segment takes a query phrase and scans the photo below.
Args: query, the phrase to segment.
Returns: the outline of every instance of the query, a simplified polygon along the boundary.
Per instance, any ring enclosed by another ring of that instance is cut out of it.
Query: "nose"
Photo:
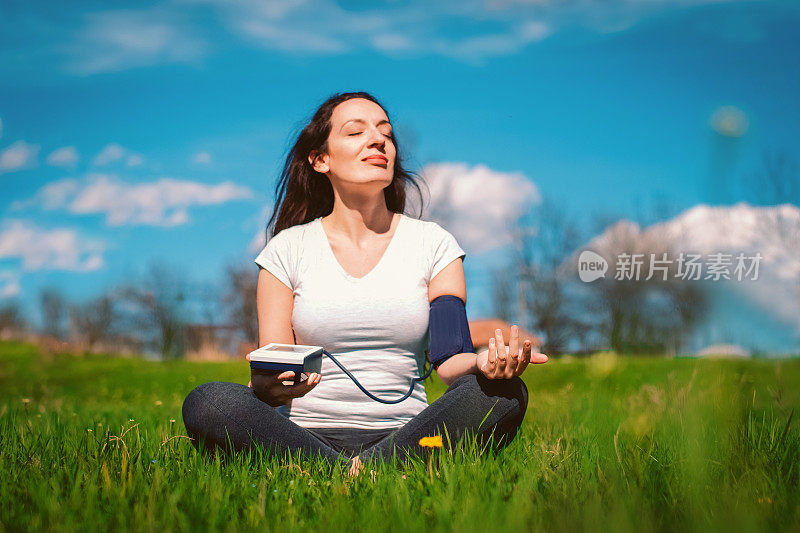
[[[370,147],[374,146],[378,146],[382,148],[385,147],[386,139],[382,133],[376,128],[372,127],[369,131],[370,131],[369,136],[369,145]]]

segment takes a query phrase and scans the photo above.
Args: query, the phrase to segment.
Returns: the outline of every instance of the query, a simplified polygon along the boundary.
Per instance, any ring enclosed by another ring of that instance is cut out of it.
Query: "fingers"
[[[285,391],[292,397],[299,397],[303,396],[315,387],[321,381],[321,375],[313,372],[306,381],[296,384],[286,386]]]
[[[502,330],[496,328],[494,337],[489,339],[487,362],[480,370],[490,379],[508,379],[522,374],[529,364],[538,364],[545,363],[550,359],[543,353],[533,353],[533,340],[527,339],[521,343],[519,336],[519,328],[516,324],[510,327],[510,343],[508,347],[505,346]]]
[[[512,377],[518,369],[521,358],[519,338],[519,329],[517,325],[512,325],[510,333],[509,350],[509,365]]]
[[[531,363],[536,364],[540,364],[545,363],[549,360],[548,356],[542,353],[533,353],[531,359]]]
[[[250,353],[247,353],[246,355],[246,359],[249,363],[251,359],[250,357]]]
[[[279,374],[276,378],[276,380],[280,381],[293,379],[296,372],[292,371],[286,371]]]
[[[487,364],[484,373],[488,378],[493,378],[496,370],[497,358],[497,354],[495,344],[495,340],[492,338],[490,338],[489,343]]]
[[[523,344],[522,353],[519,359],[515,375],[521,375],[530,362],[531,358],[532,346],[532,342],[527,338]]]
[[[519,333],[519,329],[517,325],[512,325],[510,333],[509,352],[509,359],[507,368],[506,377],[510,378],[517,374],[523,355],[520,350]]]
[[[511,378],[515,369],[512,367],[508,351],[503,338],[502,330],[498,328],[495,331],[495,341],[497,352],[497,362],[496,378]]]

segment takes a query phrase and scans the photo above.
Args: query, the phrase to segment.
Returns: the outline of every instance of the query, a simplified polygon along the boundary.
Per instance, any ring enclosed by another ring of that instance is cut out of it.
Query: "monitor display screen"
[[[302,353],[307,352],[309,348],[292,345],[277,345],[268,348],[264,348],[265,351],[277,351],[281,352]]]

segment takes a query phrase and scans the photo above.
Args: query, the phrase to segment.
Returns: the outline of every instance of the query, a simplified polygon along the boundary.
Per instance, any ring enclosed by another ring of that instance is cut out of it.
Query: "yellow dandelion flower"
[[[437,436],[424,437],[419,440],[419,445],[423,447],[438,448],[443,447],[442,437],[439,435],[435,435]]]

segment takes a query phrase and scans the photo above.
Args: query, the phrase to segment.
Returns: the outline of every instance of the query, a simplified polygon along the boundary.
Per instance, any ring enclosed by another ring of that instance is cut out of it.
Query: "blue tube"
[[[412,394],[416,381],[423,381],[429,377],[433,369],[433,365],[429,365],[428,371],[423,376],[413,379],[410,389],[405,395],[398,399],[392,400],[386,400],[379,398],[367,391],[349,371],[329,352],[323,349],[323,354],[327,355],[357,386],[362,392],[375,401],[386,404],[396,404],[402,402]]]

